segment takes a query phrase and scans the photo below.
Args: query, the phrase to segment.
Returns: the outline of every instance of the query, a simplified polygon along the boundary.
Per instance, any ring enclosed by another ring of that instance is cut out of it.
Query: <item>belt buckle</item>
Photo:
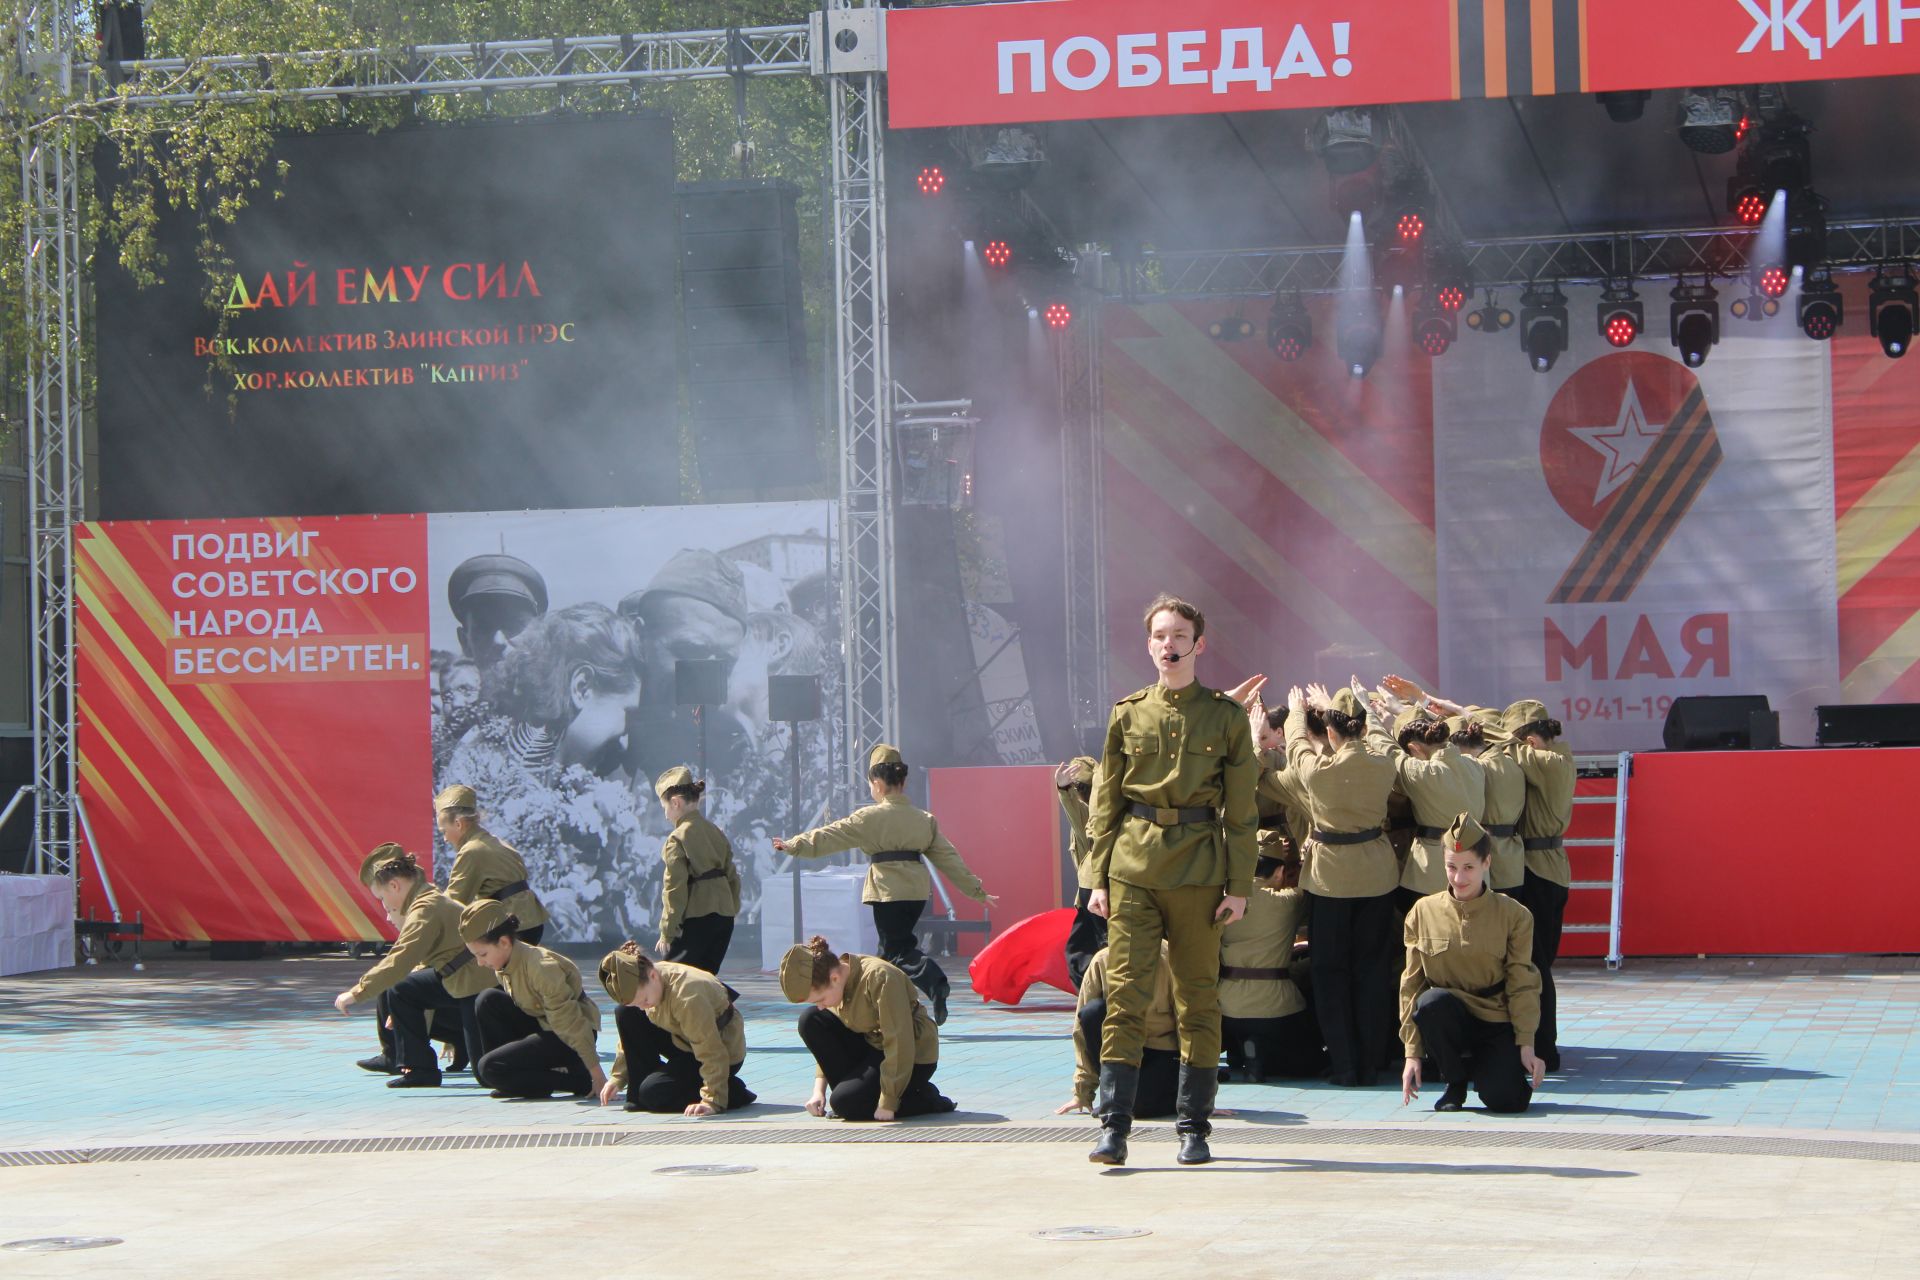
[[[1165,827],[1180,825],[1180,819],[1179,810],[1168,808],[1155,808],[1155,824]]]

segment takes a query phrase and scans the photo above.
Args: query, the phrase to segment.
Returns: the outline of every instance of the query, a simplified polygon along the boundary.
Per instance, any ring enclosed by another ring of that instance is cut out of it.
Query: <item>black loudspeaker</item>
[[[763,497],[800,489],[819,480],[811,367],[807,354],[798,244],[797,188],[783,181],[740,181],[681,185],[677,190],[678,235],[688,391],[704,496]]]
[[[1778,747],[1778,720],[1766,696],[1687,696],[1674,699],[1664,725],[1663,738],[1666,748],[1674,751],[1760,749]]]
[[[1866,704],[1823,706],[1816,707],[1816,743],[1821,746],[1840,745],[1920,746],[1920,703]]]
[[[777,722],[789,722],[816,721],[822,718],[820,678],[812,675],[778,675],[768,677],[769,720]]]
[[[678,706],[719,706],[728,702],[728,681],[730,664],[720,659],[676,660],[675,669],[675,701]]]

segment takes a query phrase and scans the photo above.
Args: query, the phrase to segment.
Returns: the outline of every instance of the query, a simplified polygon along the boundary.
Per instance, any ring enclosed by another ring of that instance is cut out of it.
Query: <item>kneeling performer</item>
[[[729,988],[701,968],[676,962],[653,962],[631,941],[604,957],[599,969],[600,981],[614,1003],[619,1045],[612,1072],[598,1095],[603,1106],[624,1094],[626,1110],[704,1117],[750,1105],[756,1097],[738,1077],[746,1052],[744,1025]]]
[[[825,939],[815,935],[807,944],[790,947],[780,964],[781,989],[790,1002],[812,1005],[800,1015],[798,1030],[819,1068],[806,1110],[817,1117],[831,1112],[843,1119],[889,1121],[910,1116],[954,1111],[956,1105],[931,1085],[938,1059],[938,1032],[907,976],[898,967],[877,957],[854,954],[834,955]]]
[[[560,1090],[576,1096],[597,1095],[607,1083],[595,1049],[600,1013],[583,989],[578,967],[563,955],[516,939],[518,922],[503,903],[484,898],[467,906],[460,920],[460,935],[479,964],[499,975],[500,988],[481,992],[474,1005],[484,1055],[476,1063],[477,1073],[497,1097],[546,1098]]]
[[[1148,1119],[1170,1116],[1176,1111],[1180,1063],[1171,966],[1164,950],[1145,1018],[1145,1038],[1135,1095],[1133,1115]],[[1074,1040],[1076,1064],[1073,1099],[1056,1109],[1055,1115],[1093,1109],[1100,1065],[1100,1051],[1107,1008],[1108,950],[1104,946],[1093,954],[1084,972],[1078,994]]]

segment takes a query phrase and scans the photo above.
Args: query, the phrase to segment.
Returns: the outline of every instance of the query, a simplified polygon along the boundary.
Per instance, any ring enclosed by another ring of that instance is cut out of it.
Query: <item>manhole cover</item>
[[[1067,1226],[1042,1230],[1033,1233],[1034,1238],[1051,1241],[1084,1242],[1129,1239],[1147,1236],[1152,1234],[1148,1229],[1105,1226]]]
[[[103,1248],[123,1243],[123,1239],[106,1237],[50,1237],[18,1240],[0,1244],[0,1248],[9,1251],[28,1253],[48,1253]]]
[[[695,1164],[662,1167],[653,1172],[664,1176],[695,1177],[727,1176],[751,1173],[757,1171],[755,1166],[729,1164]]]

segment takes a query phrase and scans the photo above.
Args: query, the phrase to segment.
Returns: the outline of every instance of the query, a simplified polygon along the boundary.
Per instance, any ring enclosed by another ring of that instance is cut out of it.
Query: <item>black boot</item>
[[[1178,1162],[1185,1165],[1209,1163],[1212,1159],[1207,1139],[1211,1132],[1210,1121],[1217,1089],[1217,1075],[1214,1071],[1182,1062],[1179,1071],[1176,1108],[1176,1132],[1179,1138]]]
[[[1249,1081],[1256,1084],[1264,1084],[1267,1078],[1262,1057],[1258,1043],[1249,1037],[1244,1043],[1242,1049]]]
[[[1469,1087],[1467,1081],[1456,1081],[1448,1084],[1440,1099],[1433,1105],[1436,1112],[1457,1112],[1463,1109]]]
[[[1138,1066],[1123,1063],[1101,1062],[1098,1092],[1094,1110],[1101,1123],[1103,1133],[1088,1157],[1092,1163],[1116,1166],[1125,1165],[1139,1070]]]
[[[377,1074],[395,1075],[399,1073],[400,1067],[390,1058],[383,1054],[363,1059],[357,1060],[356,1065],[362,1069]]]

